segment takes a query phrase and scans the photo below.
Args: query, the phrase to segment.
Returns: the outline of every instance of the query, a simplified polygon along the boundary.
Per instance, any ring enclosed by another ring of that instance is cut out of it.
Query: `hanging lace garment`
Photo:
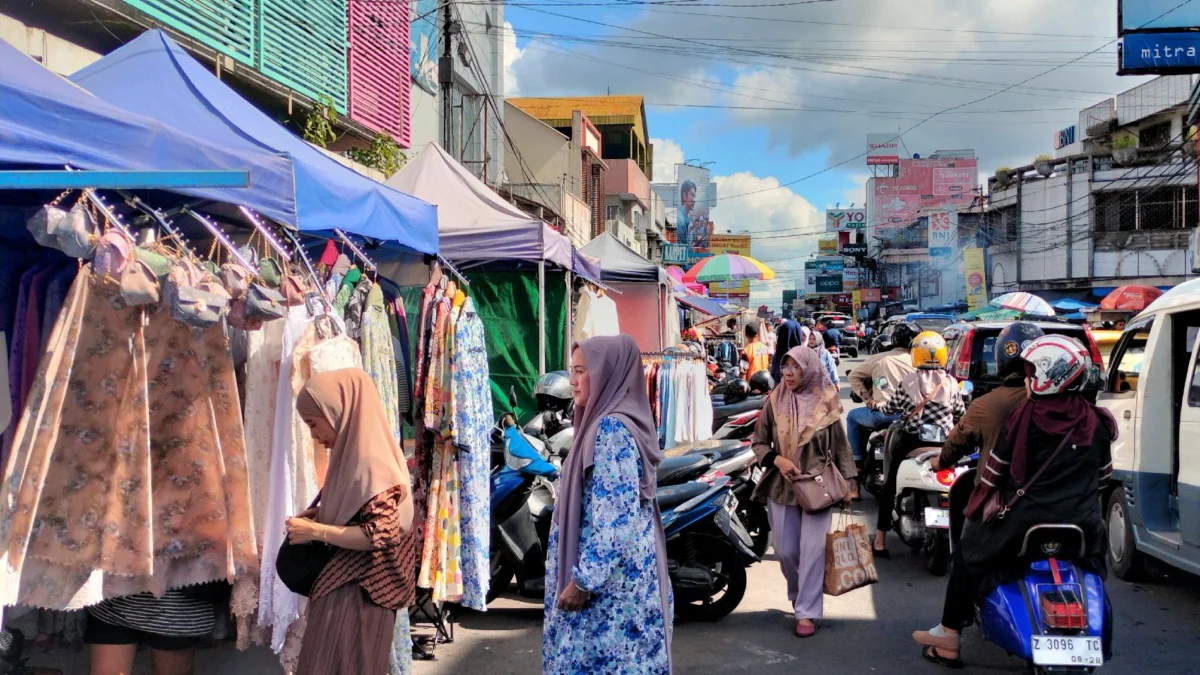
[[[246,472],[244,437],[232,362],[220,324],[200,332],[172,319],[165,307],[126,308],[113,281],[96,280],[89,272],[78,275],[44,351],[33,389],[16,431],[10,477],[0,491],[0,605],[20,604],[53,609],[72,609],[97,603],[102,599],[148,591],[161,595],[166,589],[223,579],[232,581],[234,612],[254,606],[258,565]]]
[[[257,543],[261,553],[264,534],[267,528],[267,508],[270,489],[270,466],[273,430],[285,321],[265,322],[260,330],[246,332],[247,347],[246,388],[244,415],[249,480]]]
[[[397,387],[396,358],[393,348],[393,343],[381,287],[377,284],[373,284],[367,297],[362,315],[360,343],[364,368],[374,383],[382,401],[385,414],[395,436],[400,439],[400,411]]]

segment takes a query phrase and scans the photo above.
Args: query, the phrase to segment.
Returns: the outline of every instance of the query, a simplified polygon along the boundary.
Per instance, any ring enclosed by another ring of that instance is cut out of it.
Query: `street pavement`
[[[748,570],[749,588],[738,610],[716,623],[676,623],[672,654],[677,673],[715,673],[792,674],[815,667],[825,675],[860,675],[864,673],[937,673],[943,670],[922,660],[910,637],[912,630],[928,628],[939,621],[946,580],[928,574],[917,555],[910,554],[893,533],[888,540],[894,559],[877,561],[880,583],[839,597],[825,597],[825,618],[817,622],[818,634],[806,640],[795,639],[785,583],[772,554]],[[1105,675],[1159,673],[1200,673],[1200,580],[1177,571],[1157,570],[1147,582],[1132,584],[1110,578],[1108,585],[1115,616],[1114,659],[1098,672]],[[496,600],[486,613],[459,612],[454,643],[438,645],[434,661],[414,663],[416,675],[437,675],[468,672],[492,675],[527,675],[540,672],[542,603],[508,594]],[[1024,664],[982,640],[973,627],[966,634],[963,656],[971,673],[1023,673]],[[852,508],[854,518],[873,532],[876,503],[868,494]],[[855,407],[843,380],[842,397],[847,410]],[[838,372],[843,373],[859,361],[844,360]],[[428,633],[428,626],[417,626],[417,631]]]

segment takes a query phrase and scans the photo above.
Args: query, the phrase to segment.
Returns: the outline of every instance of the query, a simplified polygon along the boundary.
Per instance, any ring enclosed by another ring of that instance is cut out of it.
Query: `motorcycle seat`
[[[674,457],[664,458],[657,469],[657,482],[660,484],[677,482],[684,479],[701,475],[712,463],[711,457],[701,454],[690,454]]]
[[[676,457],[688,454],[704,453],[705,454],[714,453],[718,460],[723,459],[741,450],[743,444],[739,441],[731,439],[717,440],[712,439],[674,446],[665,452],[666,457]]]
[[[744,401],[732,404],[724,404],[723,401],[719,403],[714,400],[714,419],[718,419],[723,420],[742,413],[762,408],[766,398],[765,394],[758,396],[751,396]]]
[[[656,497],[660,510],[664,511],[673,508],[705,493],[711,487],[705,483],[693,482],[683,483],[683,484],[667,486],[658,488]]]

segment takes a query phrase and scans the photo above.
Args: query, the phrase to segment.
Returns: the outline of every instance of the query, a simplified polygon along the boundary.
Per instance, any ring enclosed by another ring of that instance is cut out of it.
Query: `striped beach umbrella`
[[[683,276],[683,281],[703,283],[742,280],[773,280],[776,274],[768,267],[762,263],[752,258],[735,254],[721,254],[704,258],[690,268]]]

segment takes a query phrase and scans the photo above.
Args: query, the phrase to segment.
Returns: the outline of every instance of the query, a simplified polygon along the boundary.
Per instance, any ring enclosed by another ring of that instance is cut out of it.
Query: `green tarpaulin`
[[[959,319],[965,321],[1001,321],[1018,318],[1022,316],[1023,312],[1019,310],[1006,309],[986,306],[959,315]]]

